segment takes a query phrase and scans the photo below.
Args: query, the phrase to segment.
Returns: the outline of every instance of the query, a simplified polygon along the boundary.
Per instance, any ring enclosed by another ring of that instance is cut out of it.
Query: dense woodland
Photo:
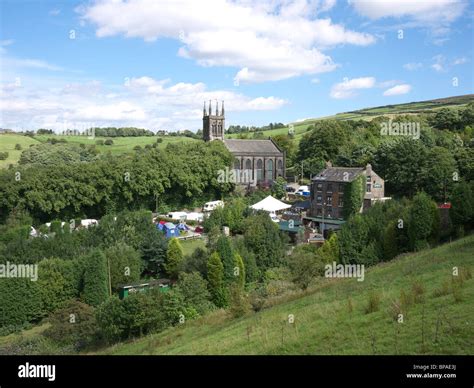
[[[356,202],[344,210],[348,220],[339,232],[331,234],[322,248],[304,244],[294,247],[266,213],[252,212],[247,207],[270,193],[262,189],[246,195],[235,190],[232,184],[218,183],[216,171],[232,165],[232,157],[220,142],[169,144],[163,151],[152,147],[127,155],[100,154],[91,146],[46,143],[24,150],[18,165],[0,172],[0,262],[39,264],[38,282],[27,279],[3,279],[0,283],[0,332],[6,334],[45,320],[51,324],[37,350],[71,353],[159,331],[206,314],[211,310],[224,308],[236,317],[271,306],[283,295],[308,288],[324,274],[324,265],[331,262],[371,265],[390,260],[402,253],[421,250],[471,232],[474,225],[474,108],[472,104],[461,110],[446,109],[432,115],[399,116],[395,120],[421,123],[420,139],[380,135],[380,124],[388,119],[383,117],[368,121],[319,121],[310,128],[298,145],[291,136],[279,135],[274,138],[287,152],[290,165],[302,164],[306,175],[317,173],[328,159],[338,166],[363,166],[368,162],[386,182],[386,193],[394,199],[374,206],[361,215]],[[185,256],[178,239],[166,240],[153,224],[151,211],[165,211],[200,206],[207,200],[224,198],[227,206],[216,210],[203,222],[208,238],[206,248]],[[122,300],[116,297],[119,284],[160,277],[170,278],[175,284],[166,294],[154,291],[132,295]],[[88,229],[73,229],[70,221],[79,218],[99,218],[99,225]],[[269,190],[278,198],[284,193],[284,182],[280,181]],[[33,238],[28,235],[32,224],[49,236]],[[448,200],[452,206],[446,214],[440,212],[437,204]],[[230,237],[221,234],[223,225],[230,228]],[[77,318],[77,325],[70,325],[71,313]],[[49,229],[43,223],[53,221]]]

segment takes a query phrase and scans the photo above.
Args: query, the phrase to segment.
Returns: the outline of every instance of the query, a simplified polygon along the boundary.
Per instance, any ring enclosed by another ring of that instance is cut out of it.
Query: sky
[[[474,2],[466,0],[293,0],[138,0],[42,1],[0,0],[0,127],[27,130],[50,128],[56,131],[109,126],[132,126],[156,130],[201,129],[203,102],[212,100],[213,111],[217,102],[225,101],[226,125],[265,125],[271,122],[291,122],[369,107],[432,99],[473,93]]]

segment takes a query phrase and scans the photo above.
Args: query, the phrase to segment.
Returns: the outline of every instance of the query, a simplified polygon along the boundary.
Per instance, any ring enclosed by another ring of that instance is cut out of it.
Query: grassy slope
[[[366,271],[365,282],[358,282],[354,279],[344,279],[324,281],[309,294],[248,316],[234,320],[229,318],[224,311],[218,311],[206,317],[163,332],[126,343],[116,345],[101,352],[105,354],[419,354],[474,354],[474,278],[464,281],[462,288],[462,301],[455,302],[453,293],[437,297],[432,294],[445,282],[451,283],[452,266],[474,269],[474,235],[434,249],[403,256],[391,262],[381,264]],[[407,310],[404,323],[396,323],[389,312],[392,301],[399,298],[402,290],[409,294],[414,281],[419,281],[425,288],[424,303],[415,303]],[[369,314],[364,312],[370,292],[374,292],[381,297],[380,310]],[[291,325],[287,322],[289,314],[293,314],[296,324]],[[349,300],[352,301],[353,311],[349,310]],[[438,342],[434,341],[438,325]],[[422,346],[422,332],[424,332],[424,350]],[[424,309],[424,330],[422,322]]]
[[[7,164],[14,164],[18,162],[20,155],[22,151],[13,150],[16,143],[22,144],[23,150],[27,148],[32,144],[36,144],[39,142],[46,142],[48,138],[64,139],[70,143],[75,143],[94,144],[98,140],[105,140],[105,137],[97,137],[93,139],[88,139],[87,136],[38,135],[33,138],[21,135],[13,134],[0,134],[0,152],[4,151],[8,151],[9,155],[8,159],[4,161],[0,161],[0,168],[9,166]],[[117,137],[112,139],[114,144],[110,146],[102,145],[96,145],[97,149],[102,153],[110,152],[114,154],[133,152],[133,148],[137,145],[143,147],[148,144],[156,143],[157,137],[151,137],[143,136],[141,137]],[[181,136],[175,137],[163,137],[163,142],[159,144],[159,148],[164,148],[167,144],[172,143],[195,141],[195,139]]]
[[[0,168],[4,168],[11,164],[15,164],[18,160],[23,150],[28,148],[32,144],[37,144],[38,141],[27,136],[20,135],[16,134],[0,134],[0,152],[9,152],[9,157],[5,160],[0,160]],[[20,144],[22,146],[22,150],[17,150],[14,149],[16,144]]]

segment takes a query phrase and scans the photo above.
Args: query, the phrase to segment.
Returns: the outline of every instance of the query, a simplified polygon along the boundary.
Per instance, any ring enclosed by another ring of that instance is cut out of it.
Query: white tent
[[[267,196],[266,198],[259,202],[251,206],[252,209],[259,210],[263,210],[269,212],[274,212],[289,208],[292,206],[287,204],[271,196]]]

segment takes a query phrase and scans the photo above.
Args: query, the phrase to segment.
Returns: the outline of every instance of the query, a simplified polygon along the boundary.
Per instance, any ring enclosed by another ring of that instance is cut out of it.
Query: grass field
[[[0,160],[0,168],[4,168],[11,164],[15,164],[18,160],[23,150],[26,149],[32,144],[38,144],[38,140],[34,139],[30,137],[16,134],[0,134],[0,152],[7,152],[10,154],[6,160]],[[15,150],[15,145],[20,143],[22,150]]]
[[[10,153],[8,159],[0,161],[0,168],[6,167],[10,164],[14,164],[18,162],[22,151],[27,148],[32,144],[36,144],[46,142],[48,138],[54,138],[58,140],[63,139],[70,143],[96,144],[97,140],[105,140],[108,138],[102,137],[98,137],[90,139],[86,136],[41,135],[38,135],[33,138],[26,136],[15,134],[0,134],[0,152],[6,151]],[[157,137],[141,136],[143,137],[117,137],[113,138],[113,144],[109,146],[105,145],[96,145],[96,148],[102,153],[110,152],[114,154],[133,152],[133,148],[138,145],[142,147],[148,144],[156,143]],[[167,144],[183,142],[193,142],[197,140],[188,137],[180,136],[173,137],[169,136],[163,136],[163,143],[159,143],[159,148],[164,148]],[[22,145],[22,150],[15,150],[14,148],[17,143]]]
[[[194,251],[195,249],[200,248],[205,248],[206,244],[203,238],[199,239],[185,240],[180,240],[180,243],[183,249],[184,256],[185,255],[191,255]]]
[[[466,275],[461,285],[460,277],[452,277],[452,266],[458,266],[462,274],[474,271],[474,235],[434,249],[402,256],[391,262],[381,264],[366,271],[364,283],[354,279],[324,280],[306,295],[239,319],[231,319],[225,311],[219,310],[208,316],[156,334],[105,349],[99,354],[327,354],[474,354],[474,279]],[[373,312],[365,313],[371,295],[380,298],[380,307]],[[407,301],[402,304],[403,323],[399,323],[394,319],[400,299]],[[289,315],[294,316],[294,323],[289,323]]]

